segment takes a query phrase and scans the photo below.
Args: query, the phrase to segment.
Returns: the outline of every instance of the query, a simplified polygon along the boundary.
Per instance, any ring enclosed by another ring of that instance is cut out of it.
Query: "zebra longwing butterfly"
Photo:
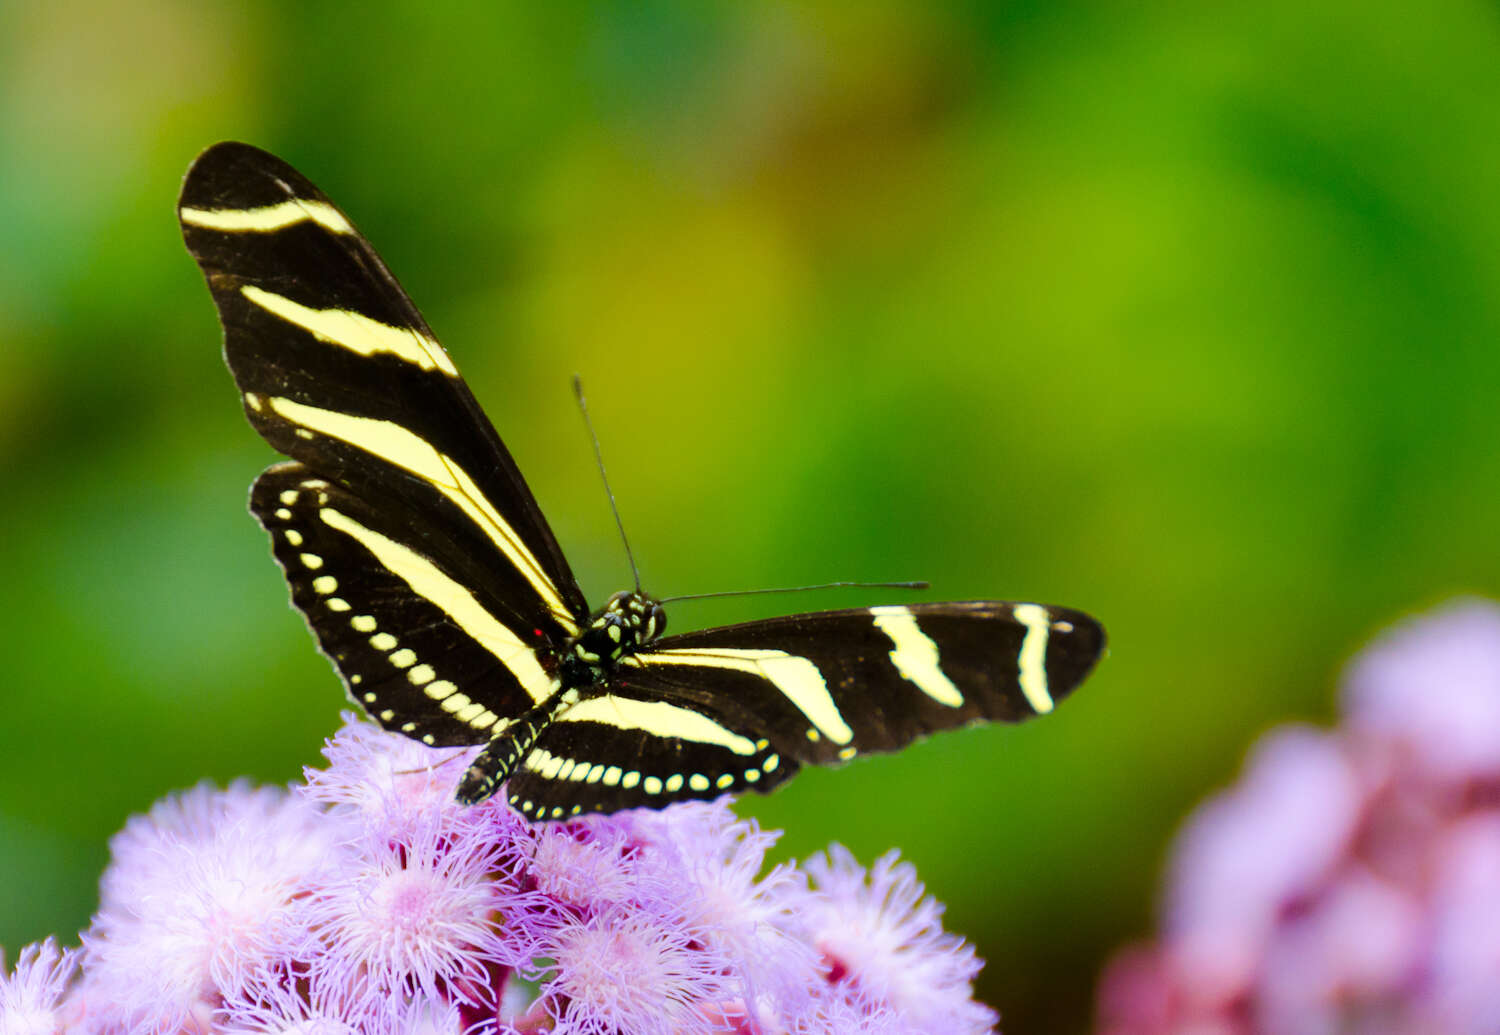
[[[508,801],[535,820],[774,788],[806,764],[837,764],[860,754],[895,750],[930,732],[990,720],[1015,721],[1048,711],[1084,679],[1104,649],[1104,630],[1083,612],[1035,604],[985,601],[886,606],[795,615],[665,637],[663,607],[641,592],[622,592],[591,612],[528,486],[450,358],[372,247],[328,198],[286,163],[252,146],[229,142],[205,150],[186,175],[178,209],[185,242],[206,277],[225,332],[224,352],[252,426],[290,461],[271,466],[254,484],[249,507],[270,535],[296,605],[353,698],[379,724],[433,746],[485,745],[457,785],[461,802],[481,802],[505,785]]]

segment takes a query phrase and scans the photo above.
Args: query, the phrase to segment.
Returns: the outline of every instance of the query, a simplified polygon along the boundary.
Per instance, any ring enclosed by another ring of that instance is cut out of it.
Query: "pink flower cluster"
[[[1345,675],[1343,725],[1331,732],[1289,726],[1270,733],[1253,750],[1238,784],[1200,807],[1185,824],[1174,848],[1158,940],[1117,955],[1105,972],[1099,995],[1099,1029],[1111,1035],[1281,1033],[1471,1033],[1500,1031],[1500,606],[1472,601],[1455,604],[1396,628],[1356,658]]]
[[[805,863],[761,870],[776,836],[735,817],[723,801],[531,826],[497,799],[469,809],[454,804],[451,791],[464,761],[436,764],[446,756],[351,719],[328,747],[329,766],[289,792],[236,785],[224,791],[204,787],[167,799],[115,836],[97,914],[79,950],[60,951],[50,940],[21,950],[13,973],[0,979],[0,1031],[8,1035],[273,1035],[461,1035],[737,1033],[967,1033],[993,1030],[995,1014],[972,999],[972,981],[980,966],[970,946],[941,928],[941,910],[906,865],[887,855],[866,872],[838,845]]]

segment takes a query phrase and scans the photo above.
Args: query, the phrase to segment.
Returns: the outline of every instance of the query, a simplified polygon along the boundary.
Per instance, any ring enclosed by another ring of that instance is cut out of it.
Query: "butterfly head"
[[[613,595],[591,619],[588,626],[579,634],[572,648],[577,659],[592,667],[606,666],[661,635],[666,625],[665,611],[660,603],[637,591],[623,591]]]

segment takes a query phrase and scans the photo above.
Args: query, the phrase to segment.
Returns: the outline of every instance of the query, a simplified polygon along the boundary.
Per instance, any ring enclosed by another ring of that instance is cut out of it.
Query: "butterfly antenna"
[[[582,386],[581,376],[575,374],[572,379],[574,393],[591,441],[596,461],[634,578],[636,592],[641,593],[641,582],[635,559],[623,525],[614,494],[608,480],[599,440],[591,420]]]
[[[820,584],[790,587],[767,588],[733,591],[720,591],[659,598],[658,602],[663,604],[676,601],[750,595],[791,593],[836,588],[880,588],[922,590],[929,589],[929,583],[921,581],[877,582],[836,581]]]

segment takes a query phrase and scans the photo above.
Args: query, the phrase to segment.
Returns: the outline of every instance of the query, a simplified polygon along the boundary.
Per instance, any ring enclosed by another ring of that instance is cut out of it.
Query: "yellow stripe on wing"
[[[1027,628],[1018,660],[1018,679],[1020,687],[1034,711],[1039,714],[1047,714],[1053,710],[1055,703],[1049,691],[1046,669],[1046,651],[1051,629],[1051,620],[1045,608],[1036,604],[1027,603],[1013,605],[1013,616]]]
[[[183,207],[179,212],[182,223],[209,229],[230,232],[274,232],[301,222],[313,222],[336,234],[353,234],[355,230],[343,214],[326,202],[292,198],[272,205],[252,208],[200,209]]]
[[[307,331],[319,340],[348,350],[359,355],[390,354],[426,370],[438,370],[451,377],[458,378],[458,370],[439,343],[433,338],[414,329],[390,325],[354,311],[342,309],[315,309],[253,285],[244,285],[240,291],[247,300],[278,317]]]
[[[961,692],[940,668],[938,645],[919,628],[915,617],[909,608],[901,606],[869,608],[875,624],[892,642],[894,649],[889,652],[890,660],[900,674],[933,700],[948,707],[961,707],[964,699]]]
[[[757,676],[768,682],[796,706],[821,735],[838,744],[847,744],[853,739],[853,731],[844,720],[819,669],[809,659],[778,650],[722,648],[678,648],[674,649],[643,651],[623,659],[621,664],[642,665],[680,665],[737,670]],[[816,739],[810,729],[809,739]]]
[[[560,713],[557,722],[589,721],[625,730],[640,730],[664,739],[678,739],[720,746],[740,755],[753,755],[757,750],[755,742],[737,734],[696,711],[660,701],[644,701],[609,694],[583,701]]]
[[[265,403],[276,414],[299,427],[343,441],[379,459],[407,471],[426,481],[460,508],[473,521],[520,572],[546,604],[554,619],[571,636],[578,632],[575,619],[539,562],[505,519],[495,509],[468,474],[458,463],[406,428],[395,423],[322,409],[279,397],[266,398]]]
[[[472,593],[418,553],[330,507],[321,507],[318,515],[329,527],[354,539],[372,554],[383,567],[406,583],[412,591],[448,615],[469,637],[494,656],[510,671],[534,702],[540,704],[559,689],[559,682],[543,670],[534,651],[479,603]],[[444,694],[443,705],[448,711],[459,712],[472,708],[473,714],[459,716],[468,722],[485,710],[461,694]],[[429,685],[426,693],[436,699],[433,685]]]

